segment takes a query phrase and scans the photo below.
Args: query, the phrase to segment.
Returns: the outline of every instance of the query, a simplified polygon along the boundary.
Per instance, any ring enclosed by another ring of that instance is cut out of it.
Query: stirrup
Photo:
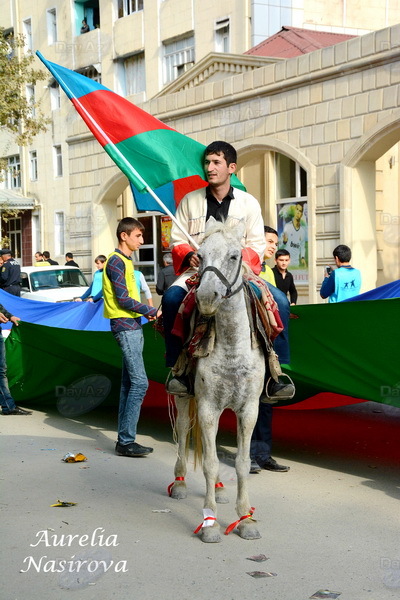
[[[281,373],[280,377],[286,377],[290,383],[286,384],[286,388],[289,388],[281,395],[269,396],[268,391],[268,387],[271,379],[277,383],[283,383],[281,382],[276,382],[276,380],[271,377],[267,380],[265,387],[265,392],[261,395],[260,400],[263,403],[271,404],[275,404],[282,401],[286,401],[291,400],[294,396],[296,391],[293,381],[290,376],[285,373]],[[282,391],[285,389],[283,387]]]

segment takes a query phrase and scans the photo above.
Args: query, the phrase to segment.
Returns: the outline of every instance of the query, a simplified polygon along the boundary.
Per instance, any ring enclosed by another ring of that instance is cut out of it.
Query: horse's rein
[[[226,294],[221,298],[226,299],[231,297],[235,294],[239,292],[243,287],[243,282],[232,292],[232,287],[234,286],[238,279],[241,272],[242,264],[242,257],[240,257],[238,268],[236,275],[232,283],[231,284],[218,268],[211,265],[206,267],[202,272],[199,279],[199,285],[204,274],[208,271],[214,272],[220,280],[226,287]]]

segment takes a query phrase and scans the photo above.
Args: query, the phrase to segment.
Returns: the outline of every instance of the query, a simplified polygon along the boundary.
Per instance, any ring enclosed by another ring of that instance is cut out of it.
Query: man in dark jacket
[[[159,271],[157,280],[156,285],[156,290],[157,294],[162,296],[164,294],[165,290],[169,288],[172,283],[176,280],[177,276],[174,271],[172,255],[171,253],[166,253],[163,257],[164,267]]]
[[[47,251],[43,251],[43,256],[46,261],[51,265],[58,265],[60,264],[52,259],[51,260],[50,253]]]
[[[65,256],[66,260],[65,266],[78,267],[80,266],[75,262],[73,258],[73,254],[71,252],[67,252]]]
[[[1,255],[4,262],[0,271],[0,288],[9,293],[16,296],[20,296],[20,275],[21,271],[19,263],[14,259],[12,257],[11,250],[7,249],[1,249]]]
[[[0,400],[2,411],[2,415],[31,415],[32,413],[17,406],[10,392],[6,373],[7,369],[6,366],[5,343],[0,329]],[[10,321],[17,326],[20,320],[19,317],[13,316],[0,304],[0,323],[5,323]]]

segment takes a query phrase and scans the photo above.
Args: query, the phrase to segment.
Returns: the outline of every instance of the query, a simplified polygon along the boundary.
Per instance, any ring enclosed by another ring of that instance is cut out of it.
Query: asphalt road
[[[31,417],[0,417],[2,456],[1,515],[1,600],[61,600],[68,598],[87,600],[177,600],[201,599],[236,600],[306,600],[310,598],[338,598],[342,600],[387,600],[400,598],[399,497],[399,470],[394,466],[358,457],[318,453],[291,443],[276,444],[274,457],[292,469],[287,473],[264,472],[249,478],[250,495],[262,538],[255,541],[243,541],[235,532],[223,537],[221,544],[205,544],[192,532],[202,520],[204,482],[201,470],[190,469],[188,476],[189,495],[186,500],[177,501],[167,497],[166,488],[173,479],[175,451],[169,424],[157,421],[147,413],[141,420],[138,442],[155,447],[150,457],[134,459],[116,456],[114,452],[116,413],[112,410],[98,409],[77,419],[66,419],[53,410],[46,412],[35,410]],[[234,436],[226,432],[218,437],[221,474],[231,502],[219,507],[219,520],[223,528],[235,520]],[[82,452],[87,458],[87,462],[70,464],[61,461],[67,452]],[[77,503],[69,507],[52,507],[58,500]],[[259,562],[250,559],[260,555],[267,559]],[[253,577],[254,572],[263,572],[264,576]]]

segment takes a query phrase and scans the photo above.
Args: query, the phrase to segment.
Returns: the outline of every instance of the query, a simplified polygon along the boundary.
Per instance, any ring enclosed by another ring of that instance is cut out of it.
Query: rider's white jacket
[[[254,270],[257,270],[257,264],[259,263],[258,273],[263,259],[265,246],[264,225],[259,202],[250,194],[241,190],[233,188],[234,197],[230,203],[228,217],[237,222],[244,220],[246,225],[245,232],[242,242],[244,250],[244,260],[250,264]],[[177,209],[176,216],[177,221],[184,227],[196,242],[200,245],[204,237],[205,230],[207,209],[206,190],[202,189],[190,193],[182,199]],[[183,262],[186,255],[195,250],[189,244],[187,238],[173,221],[171,232],[171,242],[175,271],[179,274],[183,272]],[[186,270],[185,277],[190,275]]]

